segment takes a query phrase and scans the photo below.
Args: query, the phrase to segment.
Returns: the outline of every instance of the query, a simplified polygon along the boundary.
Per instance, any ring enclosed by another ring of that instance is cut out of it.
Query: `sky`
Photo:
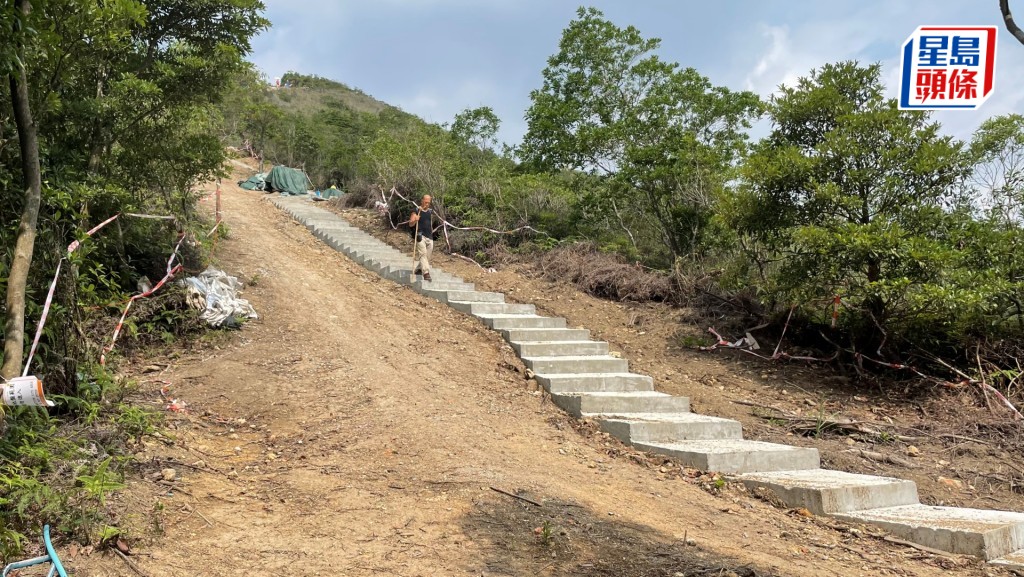
[[[687,0],[597,0],[589,2],[553,0],[264,0],[273,26],[254,41],[251,59],[270,79],[291,70],[337,80],[434,123],[449,122],[461,110],[489,105],[502,120],[499,140],[516,145],[526,130],[524,113],[530,104],[529,92],[540,87],[547,58],[556,52],[561,33],[581,5],[596,7],[618,26],[635,25],[645,37],[661,38],[659,57],[699,71],[714,83],[767,96],[825,63],[849,60],[881,64],[888,92],[895,97],[899,89],[900,49],[907,37],[920,25],[997,25],[998,31],[995,90],[978,111],[950,111],[935,113],[945,132],[966,139],[988,117],[1024,110],[1024,52],[1024,48],[1005,30],[996,0],[721,0],[712,3]],[[1010,0],[1022,6],[1018,21],[1024,19],[1024,0]]]

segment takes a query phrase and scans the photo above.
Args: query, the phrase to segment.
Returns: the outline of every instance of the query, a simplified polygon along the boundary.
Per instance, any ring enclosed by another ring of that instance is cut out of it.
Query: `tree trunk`
[[[24,47],[20,51],[22,65],[10,75],[10,87],[14,116],[20,144],[25,198],[7,285],[6,302],[6,321],[4,331],[4,359],[0,373],[5,379],[16,376],[21,372],[24,349],[26,294],[27,280],[33,254],[38,216],[41,199],[41,173],[37,132],[37,127],[32,118],[27,75],[24,66]],[[19,0],[23,29],[31,8],[31,0]]]
[[[860,338],[856,339],[859,349],[873,351],[878,350],[885,340],[885,336],[883,332],[883,326],[886,315],[886,303],[880,295],[872,294],[865,299],[864,308],[870,318],[870,322],[865,319],[861,326]],[[880,281],[882,273],[880,260],[873,258],[869,258],[866,271],[867,280],[872,283]]]
[[[1009,4],[1009,0],[1000,0],[1000,10],[1003,16],[1006,27],[1011,34],[1020,42],[1024,45],[1024,32],[1015,22],[1010,11]]]

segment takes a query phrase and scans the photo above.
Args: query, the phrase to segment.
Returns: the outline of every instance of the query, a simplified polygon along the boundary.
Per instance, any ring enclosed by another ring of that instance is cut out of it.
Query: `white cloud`
[[[418,115],[431,122],[440,123],[451,122],[455,115],[465,109],[491,105],[496,98],[497,82],[480,78],[471,78],[462,81],[453,87],[433,84],[421,85],[414,88],[411,95],[400,95],[394,103],[407,112]]]
[[[437,115],[441,103],[433,91],[426,89],[422,89],[410,99],[400,99],[396,104],[405,111],[422,117],[429,120],[433,120],[433,117]]]
[[[872,4],[839,20],[819,21],[807,20],[778,24],[761,23],[756,40],[746,51],[753,56],[746,61],[746,74],[742,81],[745,88],[766,96],[775,92],[780,84],[791,84],[814,69],[826,63],[852,59],[865,63],[879,62],[882,66],[882,79],[886,86],[886,97],[898,98],[900,86],[900,49],[905,39],[917,26],[931,21],[918,21],[914,7],[895,4],[891,5]],[[995,93],[978,111],[942,111],[934,113],[934,119],[941,123],[943,132],[962,139],[968,139],[981,122],[990,117],[1024,110],[1024,86],[1015,81],[1024,76],[1024,49],[1000,28]],[[976,23],[952,12],[951,16],[939,19],[946,23]],[[993,23],[998,24],[998,11],[993,8]]]
[[[744,80],[745,88],[766,96],[775,93],[781,85],[793,85],[801,77],[825,64],[845,60],[858,60],[870,62],[864,51],[883,34],[879,28],[871,26],[869,21],[859,17],[853,16],[840,20],[818,21],[805,21],[792,25],[775,26],[763,23],[759,25],[761,42],[752,47],[750,54],[762,54]]]
[[[745,89],[759,93],[772,92],[778,85],[778,72],[780,67],[790,67],[790,49],[788,39],[788,26],[770,26],[763,24],[761,26],[763,35],[770,39],[770,46],[754,67],[745,80]],[[772,83],[770,87],[766,86],[768,82]]]
[[[499,137],[506,142],[518,142],[526,128],[522,113],[529,105],[529,91],[538,87],[545,59],[557,46],[558,35],[572,17],[572,5],[541,0],[400,0],[266,0],[274,27],[254,42],[254,61],[272,77],[291,69],[336,79],[435,122],[449,122],[459,110],[490,105],[504,122]],[[948,112],[937,115],[951,135],[969,135],[985,117],[1024,109],[1024,86],[1019,87],[1014,79],[1024,77],[1024,49],[1004,32],[997,7],[984,9],[955,0],[844,0],[816,3],[793,3],[787,0],[751,0],[722,3],[679,3],[666,0],[627,5],[609,0],[589,0],[619,25],[634,24],[646,35],[664,37],[662,57],[694,67],[720,85],[751,90],[766,96],[826,63],[855,58],[863,63],[881,61],[888,96],[898,93],[900,45],[918,25],[934,23],[997,24],[1001,29],[996,93],[979,113]],[[706,22],[730,22],[729,28],[706,26]]]
[[[304,0],[285,4],[270,1],[266,15],[271,22],[271,28],[256,38],[253,43],[253,62],[272,79],[290,70],[305,73],[317,73],[320,64],[331,61],[330,45],[322,40],[341,33],[351,19],[345,6],[341,3],[329,0]]]

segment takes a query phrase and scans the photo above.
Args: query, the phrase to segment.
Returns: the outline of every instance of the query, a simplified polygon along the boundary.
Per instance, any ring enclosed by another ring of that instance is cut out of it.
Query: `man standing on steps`
[[[422,274],[425,281],[431,282],[429,259],[433,248],[433,211],[431,207],[432,196],[424,195],[416,212],[410,218],[409,222],[410,226],[415,227],[416,241],[414,252],[414,260],[416,264],[414,275]]]

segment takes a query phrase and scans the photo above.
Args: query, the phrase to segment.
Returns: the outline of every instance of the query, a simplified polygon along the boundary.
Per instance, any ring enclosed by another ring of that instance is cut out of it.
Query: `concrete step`
[[[991,560],[1012,554],[1024,548],[1024,513],[921,505],[906,505],[839,514],[835,517],[851,522],[880,526],[897,537],[926,546],[955,554],[972,555]]]
[[[608,342],[583,340],[581,341],[539,341],[531,342],[511,341],[511,345],[518,355],[522,357],[546,357],[569,356],[602,355],[607,355],[609,350]]]
[[[295,208],[295,212],[300,212],[304,214],[303,218],[298,219],[304,224],[317,223],[330,223],[334,222],[343,224],[347,226],[351,226],[348,222],[339,216],[329,212],[314,208],[305,207]]]
[[[343,227],[347,229],[353,229],[353,227],[342,220],[338,218],[334,218],[315,215],[311,215],[297,219],[301,224],[312,230],[312,229],[320,227],[331,227],[335,226],[339,227]]]
[[[381,276],[400,284],[407,285],[411,285],[414,278],[420,280],[421,276],[413,276],[411,270],[405,269],[397,269],[394,267],[390,267],[380,272]],[[441,273],[432,273],[432,282],[443,283],[461,282],[461,278]],[[425,296],[433,298],[433,294],[427,294],[428,289],[419,292]]]
[[[380,253],[397,254],[398,252],[376,244],[372,244],[370,240],[359,240],[343,237],[339,239],[343,245],[346,252],[365,253]]]
[[[686,466],[704,471],[712,471],[729,474],[809,469],[814,469],[820,466],[820,459],[817,449],[795,447],[787,445],[740,439],[727,439],[725,440],[698,440],[678,442],[634,442],[633,446],[642,450],[675,458]]]
[[[409,285],[414,277],[411,268],[402,268],[395,266],[390,266],[377,271],[381,276],[398,284]],[[444,280],[447,282],[448,278]]]
[[[310,213],[298,220],[303,224],[307,226],[327,226],[336,225],[355,230],[360,230],[342,218],[332,215],[325,215],[321,213]]]
[[[385,266],[393,273],[403,273],[411,277],[414,269],[412,263],[406,259],[401,257],[396,258],[393,256],[383,256],[385,257],[368,258],[366,263]],[[457,277],[438,268],[433,268],[431,274],[433,281],[453,279]],[[418,281],[423,275],[416,275]]]
[[[435,280],[429,282],[420,279],[412,284],[412,288],[418,292],[424,289],[433,290],[450,290],[471,291],[476,289],[474,283],[456,282],[443,282]]]
[[[329,246],[336,251],[340,252],[344,255],[343,248],[343,244],[336,238],[332,235],[327,235],[320,237],[320,240]]]
[[[385,258],[380,259],[370,259],[364,262],[364,266],[371,268],[383,275],[392,273],[399,275],[406,273],[403,278],[407,277],[411,278],[411,265],[393,259]],[[449,280],[450,276],[437,272],[436,277],[445,277],[444,280]]]
[[[376,255],[389,254],[393,255],[398,253],[389,251],[381,247],[376,247],[365,245],[354,244],[343,239],[342,239],[340,251],[351,257],[366,257]]]
[[[346,232],[362,232],[357,228],[352,226],[344,221],[339,219],[335,220],[315,218],[298,219],[301,224],[314,231],[321,230],[338,230]]]
[[[789,471],[745,474],[737,478],[749,488],[762,487],[772,490],[783,502],[792,507],[802,507],[817,515],[829,515],[854,511],[917,504],[919,500],[915,482],[900,479],[856,474],[832,470],[814,469]]]
[[[590,339],[590,331],[585,329],[507,329],[501,331],[504,338],[510,342],[538,342],[585,341]]]
[[[315,235],[321,237],[331,234],[337,235],[339,238],[350,239],[361,238],[364,234],[359,230],[340,222],[314,222],[312,223],[305,223],[307,229]]]
[[[374,259],[367,259],[361,263],[364,267],[383,276],[395,265],[387,261],[383,261]]]
[[[350,233],[343,233],[343,238],[349,246],[355,249],[370,249],[379,248],[384,249],[397,250],[367,234],[359,232],[352,232]]]
[[[654,391],[653,379],[649,376],[631,373],[588,373],[578,374],[561,374],[535,375],[535,380],[551,394],[576,393]]]
[[[395,272],[402,270],[411,270],[411,265],[399,259],[389,256],[383,256],[379,257],[372,257],[364,261],[363,265],[369,268],[372,267],[375,271],[382,272]],[[439,278],[445,276],[443,273],[438,273]]]
[[[378,258],[385,256],[392,258],[398,258],[404,256],[401,260],[407,261],[411,267],[413,263],[413,258],[405,256],[396,250],[392,250],[388,248],[376,247],[372,248],[360,247],[349,247],[345,249],[345,254],[350,254],[356,258]]]
[[[500,293],[481,291],[450,291],[432,290],[426,289],[425,294],[447,304],[449,301],[470,302],[479,302],[504,303],[504,295]],[[432,270],[431,274],[434,276]]]
[[[320,237],[331,235],[335,236],[341,240],[350,241],[361,240],[365,237],[364,233],[353,228],[342,224],[330,224],[326,225],[316,225],[309,228],[314,235]]]
[[[417,282],[422,282],[428,287],[433,283],[439,283],[439,285],[443,285],[447,283],[463,283],[464,279],[436,268],[432,269],[431,273],[432,281],[422,281],[422,275],[413,275],[412,264],[406,265],[396,265],[391,267],[386,276],[390,279],[401,284],[411,285]],[[426,288],[416,291],[423,295],[433,298],[437,298],[432,294],[445,289],[439,288]]]
[[[362,233],[362,231],[347,224],[342,221],[319,222],[313,221],[304,222],[305,226],[315,234],[336,233],[347,237]]]
[[[310,230],[314,236],[325,241],[330,238],[340,242],[347,243],[352,242],[356,238],[351,233],[340,227],[336,226],[331,226],[329,227],[314,227]]]
[[[655,413],[640,413],[615,416],[614,418],[601,418],[600,425],[602,430],[628,444],[643,443],[674,442],[692,440],[705,440],[742,439],[742,432],[740,422],[734,420],[690,413],[659,414]]]
[[[629,392],[558,393],[551,393],[552,402],[567,412],[576,417],[604,416],[643,413],[682,413],[689,412],[689,399],[685,397],[678,397],[654,391],[635,391]]]
[[[1016,569],[1020,572],[1024,572],[1024,549],[1023,549],[1010,554],[990,561],[991,564],[1004,567]]]
[[[532,315],[536,313],[535,305],[529,304],[493,303],[467,302],[449,300],[448,305],[462,312],[475,315],[478,314],[521,314]]]
[[[514,315],[508,315],[499,314],[495,315],[477,315],[487,327],[497,330],[532,328],[565,328],[566,324],[565,318],[553,317]]]
[[[598,373],[628,373],[628,364],[626,360],[610,356],[587,355],[589,356],[536,357],[522,357],[523,363],[537,374]]]
[[[335,234],[331,234],[326,237],[339,245],[339,250],[348,255],[353,255],[358,252],[360,253],[387,250],[380,247],[375,246],[363,241],[358,241]]]
[[[410,268],[411,264],[407,260],[396,254],[381,251],[373,253],[363,253],[357,257],[362,262],[368,265],[405,266]]]
[[[364,266],[368,266],[374,262],[378,262],[387,256],[383,253],[363,253],[354,252],[345,254],[356,262]]]

